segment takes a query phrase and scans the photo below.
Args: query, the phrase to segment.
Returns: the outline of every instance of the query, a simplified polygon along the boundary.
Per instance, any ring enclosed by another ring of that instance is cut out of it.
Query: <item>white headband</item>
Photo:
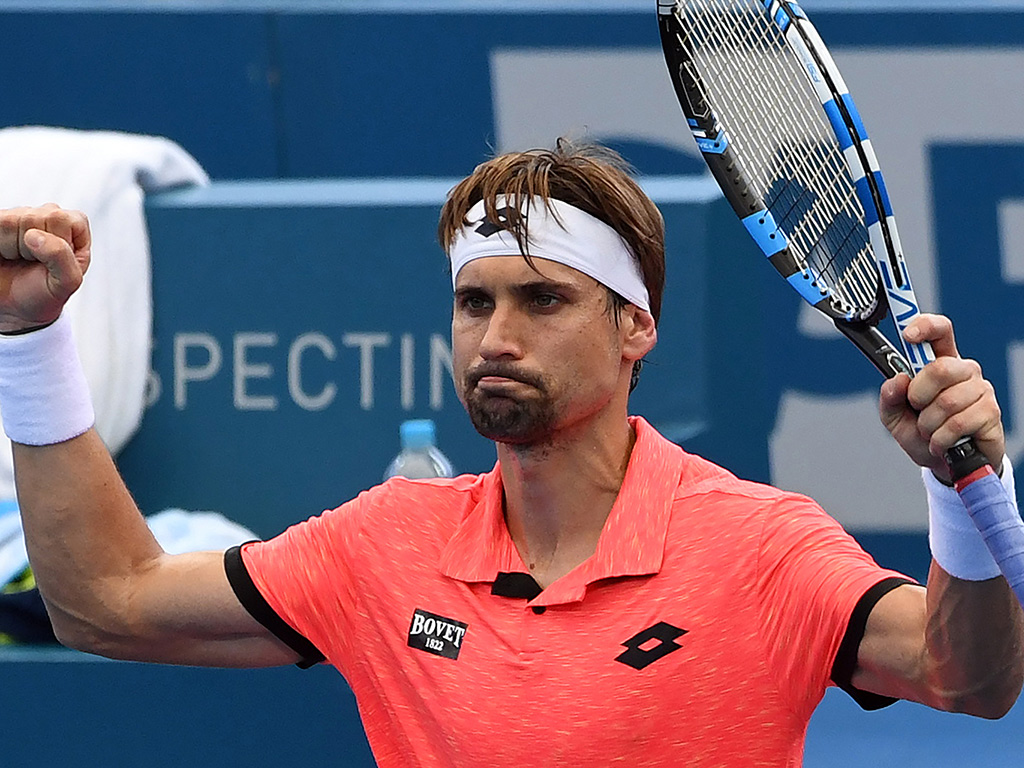
[[[575,207],[555,199],[548,199],[548,206],[539,197],[526,201],[526,213],[528,217],[528,255],[564,264],[593,278],[644,311],[650,312],[649,297],[636,260],[621,236],[605,223]],[[521,250],[513,234],[506,229],[499,229],[485,220],[484,202],[480,201],[469,210],[466,217],[470,224],[457,232],[450,250],[453,287],[460,270],[470,261],[489,256],[521,255]],[[496,200],[499,212],[506,202],[505,196],[498,196]]]

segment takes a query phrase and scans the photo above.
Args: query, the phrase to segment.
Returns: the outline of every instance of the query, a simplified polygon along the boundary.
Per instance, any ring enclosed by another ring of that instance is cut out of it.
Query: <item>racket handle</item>
[[[950,471],[953,482],[955,484],[985,466],[990,466],[988,459],[978,450],[972,438],[965,437],[952,446],[946,453],[945,459]]]
[[[954,486],[998,566],[1020,603],[1024,606],[1024,525],[1015,503],[992,467],[976,447],[969,437],[956,444],[946,455],[954,480]]]

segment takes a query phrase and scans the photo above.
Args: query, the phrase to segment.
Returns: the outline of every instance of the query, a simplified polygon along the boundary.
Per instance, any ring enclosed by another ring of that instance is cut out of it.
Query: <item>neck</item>
[[[635,439],[635,435],[623,413],[616,418],[599,418],[582,425],[562,430],[543,443],[529,446],[497,445],[505,496],[505,513],[509,532],[531,574],[543,588],[576,567],[594,553],[601,532],[620,489]]]

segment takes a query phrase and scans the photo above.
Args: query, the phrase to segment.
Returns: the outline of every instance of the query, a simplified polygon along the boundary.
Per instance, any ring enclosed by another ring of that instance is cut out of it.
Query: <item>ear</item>
[[[641,359],[651,351],[657,340],[657,331],[653,316],[648,312],[630,304],[624,308],[620,318],[620,328],[623,340],[622,349],[622,356],[631,362]]]

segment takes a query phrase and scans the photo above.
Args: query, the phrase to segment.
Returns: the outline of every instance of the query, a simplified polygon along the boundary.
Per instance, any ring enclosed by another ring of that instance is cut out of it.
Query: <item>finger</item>
[[[83,274],[87,271],[91,263],[91,232],[88,220],[85,214],[79,211],[69,211],[71,230],[71,241],[74,256]]]
[[[972,379],[944,390],[930,405],[919,414],[917,428],[922,438],[928,441],[931,455],[941,456],[953,445],[966,436],[972,436],[991,462],[998,463],[1001,459],[1005,447],[1000,408],[991,384],[986,380]]]
[[[914,462],[921,466],[932,467],[941,471],[944,465],[943,461],[931,455],[928,440],[919,434],[917,419],[918,415],[910,406],[906,396],[910,378],[905,374],[901,374],[886,381],[881,387],[879,401],[879,414],[883,425]]]
[[[80,268],[84,274],[88,267],[90,258],[91,237],[87,218],[80,211],[66,210],[60,208],[54,204],[48,204],[42,208],[46,211],[44,227],[46,231],[59,237],[69,243]]]
[[[936,357],[959,356],[954,337],[952,322],[946,316],[926,313],[914,318],[904,331],[904,338],[913,343],[930,342]]]
[[[61,209],[54,204],[47,204],[40,209],[45,212],[41,229],[60,238],[72,245],[73,235],[71,221],[71,212]]]
[[[994,413],[985,403],[979,401],[966,409],[958,412],[947,419],[933,432],[929,441],[929,449],[933,456],[942,456],[954,445],[966,436],[971,436],[993,466],[997,466],[1001,461],[1004,448],[1004,438],[1001,421],[998,412]]]
[[[19,223],[21,215],[26,209],[22,207],[0,211],[0,258],[11,260],[20,260],[20,238],[21,234]]]
[[[927,366],[910,383],[907,395],[912,408],[918,411],[923,411],[945,390],[968,381],[984,382],[980,365],[974,360],[948,356],[938,358]]]
[[[917,421],[918,429],[923,438],[928,439],[952,418],[975,407],[986,408],[997,415],[999,410],[990,385],[984,380],[970,379],[945,388],[925,407],[920,410]],[[974,433],[966,432],[957,438]],[[970,427],[969,423],[963,427]]]

